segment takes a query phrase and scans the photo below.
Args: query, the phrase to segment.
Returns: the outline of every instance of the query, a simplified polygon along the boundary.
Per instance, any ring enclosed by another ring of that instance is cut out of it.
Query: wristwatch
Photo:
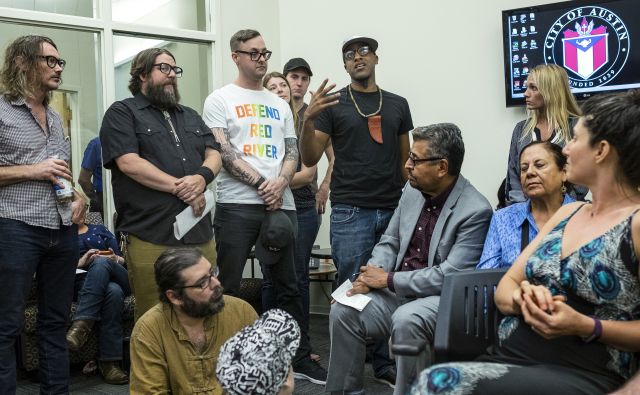
[[[595,326],[593,332],[587,337],[582,337],[582,339],[585,343],[589,343],[596,342],[602,335],[602,325],[601,321],[598,317],[591,315],[589,317],[595,320]]]

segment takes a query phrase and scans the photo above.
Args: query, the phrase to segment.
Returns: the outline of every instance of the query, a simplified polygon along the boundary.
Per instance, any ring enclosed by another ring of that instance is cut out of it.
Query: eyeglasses
[[[211,277],[212,278],[218,279],[217,278],[219,274],[219,266],[215,266],[210,268],[209,276],[204,277],[200,279],[193,285],[186,286],[180,287],[177,289],[192,288],[199,288],[203,290],[204,290],[210,286]]]
[[[422,162],[426,162],[440,160],[445,159],[443,158],[432,158],[420,159],[415,156],[412,152],[409,152],[409,159],[411,162],[412,166],[416,166],[416,164]]]
[[[176,78],[180,78],[182,76],[183,70],[182,68],[176,66],[172,66],[167,63],[158,63],[160,64],[155,64],[152,66],[159,66],[161,72],[167,75],[169,75],[172,69],[174,71]]]
[[[355,50],[346,51],[344,54],[344,59],[347,61],[351,61],[355,59],[355,57],[356,51],[359,55],[364,56],[366,56],[371,50],[369,46],[363,46],[358,48],[354,51]]]
[[[267,61],[269,60],[272,54],[272,51],[266,51],[261,53],[259,52],[250,52],[237,50],[234,52],[239,53],[241,53],[250,55],[250,59],[253,61],[259,61],[260,57],[264,57],[264,60]]]
[[[66,61],[61,59],[59,59],[53,56],[39,56],[39,58],[41,58],[46,59],[47,63],[47,65],[51,68],[55,68],[57,64],[58,64],[63,71],[66,65]]]

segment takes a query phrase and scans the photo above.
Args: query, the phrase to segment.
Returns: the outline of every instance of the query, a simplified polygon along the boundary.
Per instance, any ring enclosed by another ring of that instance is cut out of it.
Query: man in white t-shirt
[[[217,179],[217,198],[214,225],[217,253],[217,263],[220,269],[219,280],[228,295],[236,296],[246,261],[255,243],[256,256],[261,262],[269,264],[279,307],[293,316],[300,326],[302,333],[300,346],[292,362],[295,377],[324,385],[328,373],[309,357],[311,349],[307,335],[308,327],[303,317],[302,301],[298,289],[294,262],[297,221],[294,199],[288,185],[297,169],[298,149],[292,114],[288,103],[262,87],[262,79],[267,71],[267,62],[271,54],[258,31],[246,29],[235,33],[230,40],[232,58],[239,70],[238,78],[232,83],[212,93],[205,101],[203,119],[212,130],[221,147],[223,167]]]

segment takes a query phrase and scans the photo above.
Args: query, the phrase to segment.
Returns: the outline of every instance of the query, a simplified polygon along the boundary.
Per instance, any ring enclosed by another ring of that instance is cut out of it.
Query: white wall
[[[229,44],[231,37],[238,31],[244,29],[253,29],[260,32],[266,44],[268,50],[271,50],[274,54],[269,62],[269,71],[281,70],[280,27],[278,8],[279,4],[277,0],[220,0],[221,28],[221,37],[218,44],[222,49],[222,74],[223,86],[233,82],[238,74],[237,67],[231,58],[231,52]]]
[[[493,205],[497,205],[497,190],[506,174],[510,137],[516,123],[524,118],[524,108],[505,108],[501,10],[554,2],[556,1],[534,0],[446,1],[436,0],[398,0],[394,1],[370,0],[365,3],[339,0],[306,1],[280,0],[280,18],[281,58],[282,64],[292,57],[303,57],[308,61],[314,73],[310,90],[315,90],[326,77],[339,88],[346,86],[350,80],[343,67],[340,50],[344,38],[351,35],[368,35],[379,41],[379,63],[376,69],[376,81],[380,87],[407,98],[411,109],[414,126],[445,122],[455,123],[462,130],[466,151],[462,172]],[[323,247],[329,247],[329,219],[326,213],[317,242]],[[320,174],[324,174],[327,165],[320,162]]]

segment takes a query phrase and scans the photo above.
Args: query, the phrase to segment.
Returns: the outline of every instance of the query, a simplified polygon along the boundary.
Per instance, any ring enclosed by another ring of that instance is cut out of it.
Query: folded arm
[[[115,158],[115,162],[120,170],[135,181],[149,188],[163,192],[172,193],[175,187],[176,178],[162,171],[145,159],[141,158],[137,153],[128,153]]]
[[[215,127],[211,129],[217,142],[221,144],[221,157],[222,167],[233,177],[246,185],[253,186],[257,183],[261,176],[251,165],[242,159],[242,154],[230,142],[230,136],[227,128]]]

